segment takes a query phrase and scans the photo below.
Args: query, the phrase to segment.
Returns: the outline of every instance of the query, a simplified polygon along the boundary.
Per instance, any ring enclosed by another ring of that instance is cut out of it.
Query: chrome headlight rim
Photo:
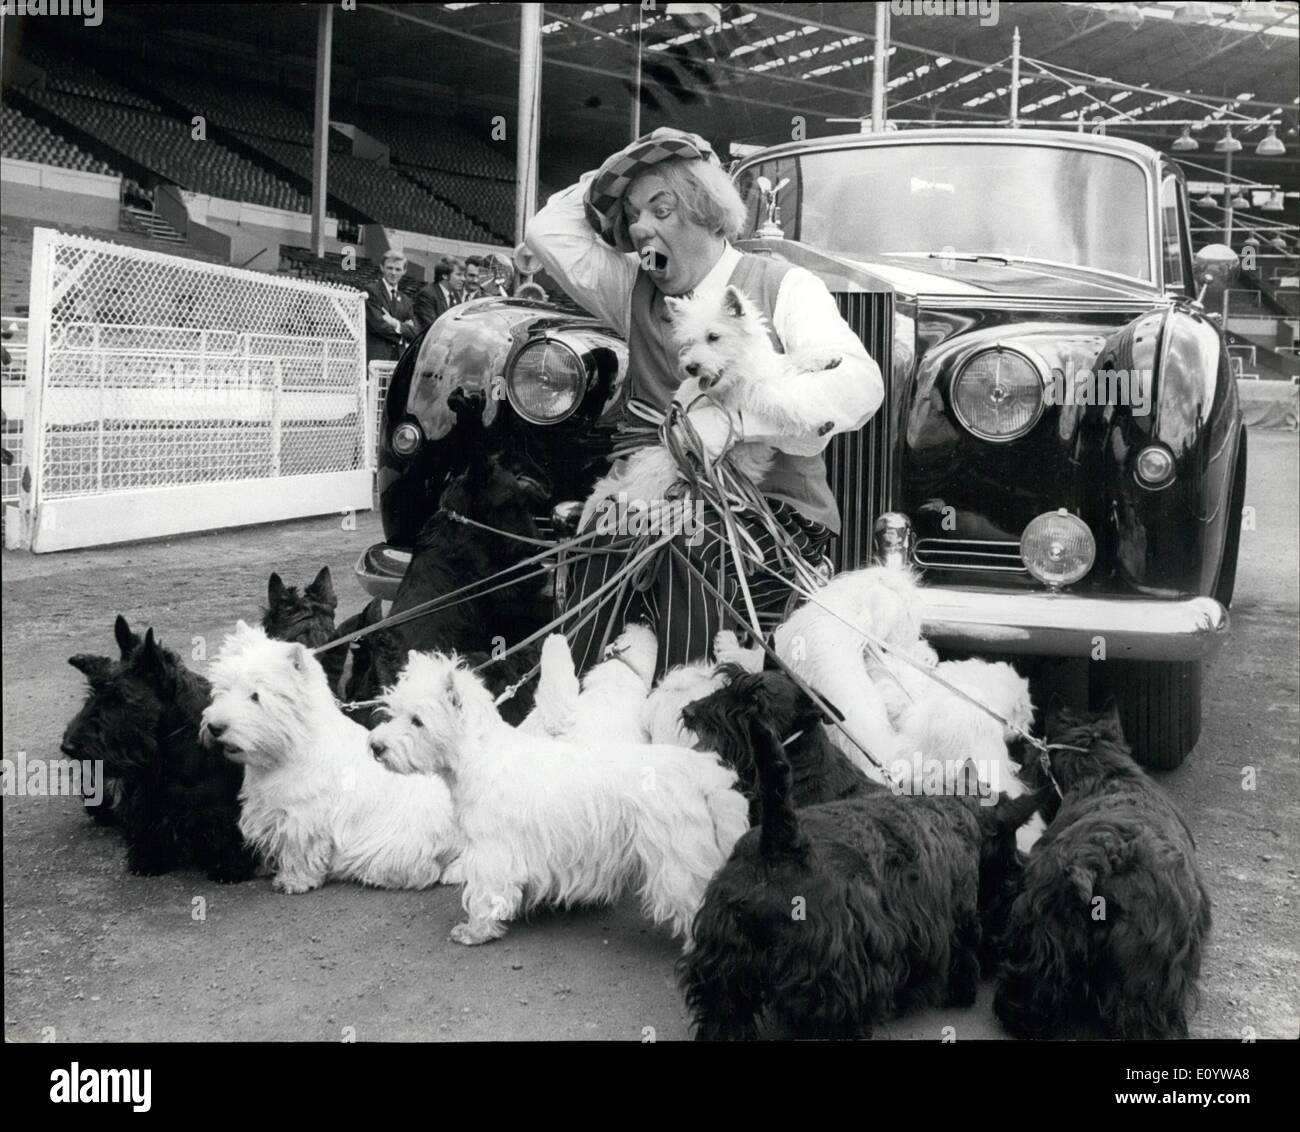
[[[1097,562],[1097,544],[1096,537],[1086,522],[1079,516],[1062,507],[1039,514],[1026,525],[1020,537],[1020,555],[1030,576],[1043,585],[1055,590],[1074,585],[1086,578],[1091,572]],[[1058,579],[1044,576],[1037,567],[1037,560],[1030,557],[1026,552],[1026,542],[1039,532],[1035,529],[1050,520],[1064,520],[1076,526],[1086,540],[1087,556],[1081,567],[1076,566],[1072,573]]]
[[[1138,486],[1147,491],[1156,492],[1168,489],[1177,479],[1177,466],[1173,454],[1167,446],[1157,441],[1142,446],[1134,456],[1133,475]],[[1152,481],[1143,476],[1141,469],[1142,457],[1149,452],[1161,452],[1168,461],[1168,473],[1162,480]]]
[[[590,369],[585,358],[585,351],[577,344],[558,334],[543,334],[532,337],[519,348],[509,360],[506,369],[504,384],[507,401],[518,416],[528,423],[540,426],[551,426],[561,423],[574,415],[583,403],[590,384]],[[532,349],[552,347],[559,347],[570,354],[579,372],[583,375],[582,386],[570,407],[562,414],[552,417],[541,417],[522,406],[515,390],[518,361]]]
[[[958,422],[971,436],[986,442],[1004,444],[1020,439],[1029,434],[1040,422],[1046,410],[1047,401],[1046,391],[1051,372],[1044,359],[1029,347],[1018,344],[997,343],[974,350],[963,359],[957,367],[949,384],[948,398],[951,409]],[[1039,395],[1036,410],[1028,422],[1013,432],[998,434],[989,433],[974,426],[962,412],[957,395],[962,377],[975,361],[988,354],[1009,354],[1017,356],[1026,362],[1037,376],[1039,383]]]
[[[398,423],[392,430],[389,436],[389,447],[393,454],[402,459],[408,460],[415,456],[424,444],[426,440],[423,430],[417,421],[408,418]],[[413,436],[413,442],[408,451],[398,446],[399,435]]]

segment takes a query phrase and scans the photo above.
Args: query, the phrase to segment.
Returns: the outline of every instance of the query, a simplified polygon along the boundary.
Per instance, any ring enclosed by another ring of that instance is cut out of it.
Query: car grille
[[[990,570],[1019,573],[1027,573],[1020,551],[1020,542],[987,540],[922,538],[916,542],[913,553],[914,560],[920,567],[957,570]]]
[[[836,298],[842,315],[880,367],[886,396],[879,412],[858,432],[833,436],[826,453],[828,479],[840,511],[843,530],[831,553],[837,572],[858,568],[870,562],[872,529],[876,516],[889,508],[893,465],[892,372],[894,296],[889,292],[837,293]]]

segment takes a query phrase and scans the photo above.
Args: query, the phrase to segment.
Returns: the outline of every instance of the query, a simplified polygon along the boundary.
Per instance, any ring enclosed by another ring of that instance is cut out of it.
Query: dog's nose
[[[75,758],[76,754],[76,748],[71,742],[65,739],[61,743],[60,750],[63,755],[68,758]]]
[[[386,750],[386,745],[381,741],[376,741],[373,737],[369,743],[372,755],[376,761],[382,761],[382,757]]]
[[[208,733],[211,738],[216,739],[220,737],[226,729],[226,725],[216,722],[209,721],[204,724]]]
[[[696,362],[691,362],[684,367],[687,374],[693,377],[698,376],[700,368],[700,364]]]

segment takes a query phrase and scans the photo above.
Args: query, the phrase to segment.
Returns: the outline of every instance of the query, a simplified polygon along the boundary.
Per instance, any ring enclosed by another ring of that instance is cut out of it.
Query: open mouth
[[[648,245],[641,249],[641,257],[647,271],[661,273],[668,267],[668,256],[652,246]]]

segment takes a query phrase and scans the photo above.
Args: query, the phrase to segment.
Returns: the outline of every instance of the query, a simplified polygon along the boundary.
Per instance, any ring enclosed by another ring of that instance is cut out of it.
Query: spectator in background
[[[465,262],[465,285],[462,302],[481,297],[481,292],[480,288],[483,280],[484,264],[483,258],[476,255],[467,258]]]
[[[451,278],[451,291],[454,303],[464,302],[466,278],[466,261],[458,257],[448,257],[453,267]]]
[[[425,285],[416,296],[413,314],[417,334],[423,331],[456,302],[453,286],[454,262],[444,257],[435,265],[432,283]]]
[[[400,251],[389,251],[383,256],[380,279],[366,286],[367,361],[381,360],[394,361],[400,356],[404,344],[416,335],[411,302],[398,288],[405,273],[406,259]]]

